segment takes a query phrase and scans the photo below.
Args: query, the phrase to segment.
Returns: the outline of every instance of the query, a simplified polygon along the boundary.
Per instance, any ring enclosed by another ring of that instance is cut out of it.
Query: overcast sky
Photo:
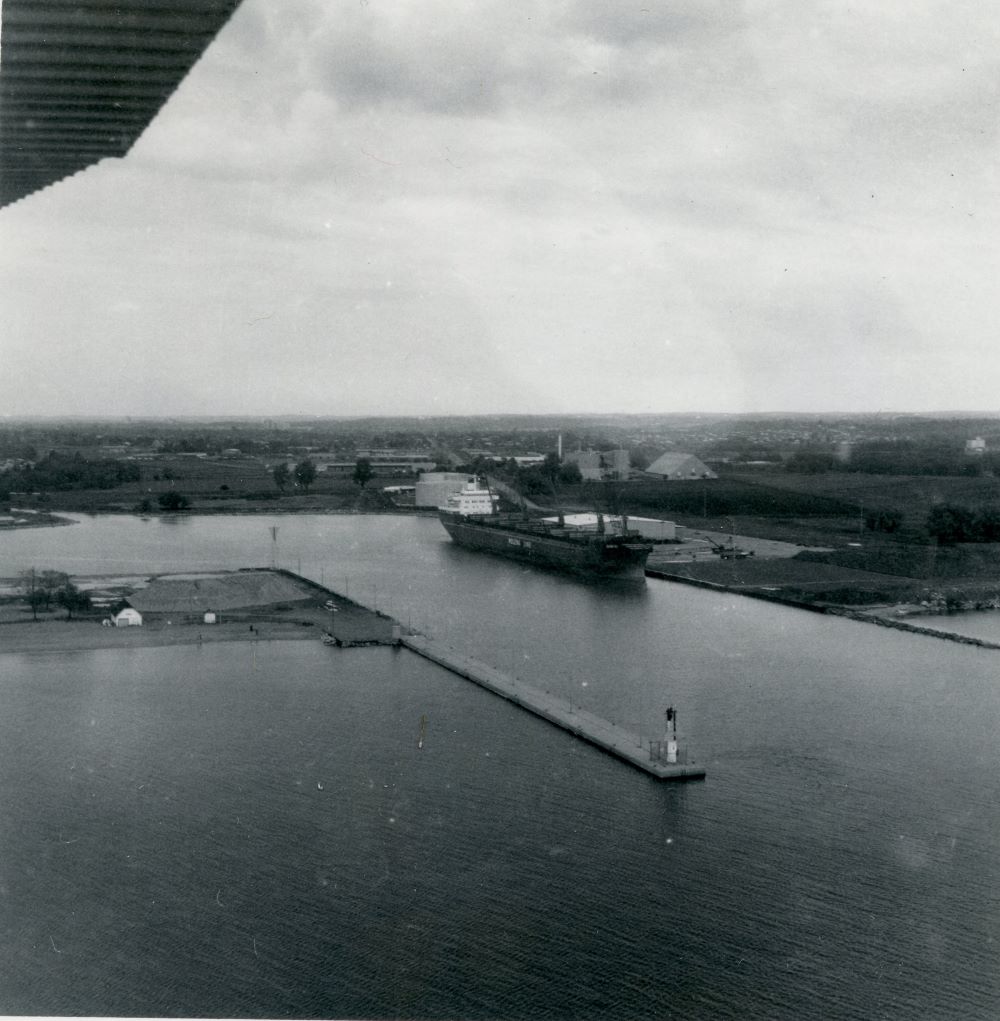
[[[0,211],[0,412],[8,414],[282,414],[996,409],[1000,403],[998,211],[1000,14],[983,0],[893,0],[862,4],[792,0],[497,0],[246,0],[132,151]]]

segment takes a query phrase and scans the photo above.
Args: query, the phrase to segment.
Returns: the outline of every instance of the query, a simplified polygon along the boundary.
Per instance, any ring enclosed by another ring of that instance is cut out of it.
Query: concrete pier
[[[423,635],[403,635],[399,642],[414,652],[506,699],[660,780],[683,780],[705,778],[706,770],[695,763],[670,763],[653,759],[649,742],[636,735],[548,693],[526,684],[473,658],[457,652]]]

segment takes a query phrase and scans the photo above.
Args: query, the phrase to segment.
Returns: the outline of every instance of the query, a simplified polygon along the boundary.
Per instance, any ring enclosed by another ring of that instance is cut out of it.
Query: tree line
[[[17,583],[17,589],[32,611],[33,619],[37,621],[39,609],[47,613],[56,605],[67,611],[67,619],[71,619],[74,612],[81,612],[91,608],[91,600],[88,594],[77,587],[67,573],[51,570],[38,570],[33,568],[20,572]]]
[[[292,468],[284,461],[277,464],[272,471],[272,478],[279,491],[284,492],[287,486],[293,483],[307,492],[316,479],[317,475],[317,467],[311,459],[305,458]],[[353,482],[363,489],[375,474],[369,458],[359,458],[355,465],[352,476]]]
[[[988,452],[980,455],[969,455],[964,448],[948,444],[918,443],[907,439],[888,442],[864,442],[854,445],[846,459],[841,459],[828,450],[801,450],[792,455],[785,463],[785,471],[798,474],[816,474],[835,472],[887,475],[977,476],[991,471],[1000,471],[1000,455]]]
[[[977,509],[956,505],[941,505],[933,508],[928,516],[926,526],[929,536],[941,544],[949,545],[957,543],[991,543],[1000,542],[1000,506],[987,506]]]
[[[501,478],[526,496],[552,495],[554,485],[578,485],[583,481],[579,465],[571,462],[563,463],[555,452],[546,453],[543,463],[521,467],[513,457],[501,462],[479,456],[468,464],[461,466],[456,470],[480,476],[491,474]]]
[[[61,454],[53,451],[31,466],[17,467],[0,474],[0,490],[8,492],[17,491],[56,491],[98,489],[112,489],[126,482],[136,482],[140,480],[140,469],[138,463],[111,459],[89,460],[78,454],[70,455]]]

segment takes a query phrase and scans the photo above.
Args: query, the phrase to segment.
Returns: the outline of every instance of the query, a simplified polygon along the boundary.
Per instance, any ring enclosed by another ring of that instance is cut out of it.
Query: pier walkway
[[[649,741],[556,697],[517,680],[511,676],[422,635],[403,635],[399,642],[417,654],[493,692],[660,780],[702,779],[706,773],[704,768],[693,763],[670,763],[653,759]]]

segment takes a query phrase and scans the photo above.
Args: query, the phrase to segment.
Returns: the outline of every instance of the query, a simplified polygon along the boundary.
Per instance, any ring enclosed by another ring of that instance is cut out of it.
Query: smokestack
[[[557,449],[557,454],[561,462],[563,453],[562,440],[562,434],[560,433],[558,434]]]

